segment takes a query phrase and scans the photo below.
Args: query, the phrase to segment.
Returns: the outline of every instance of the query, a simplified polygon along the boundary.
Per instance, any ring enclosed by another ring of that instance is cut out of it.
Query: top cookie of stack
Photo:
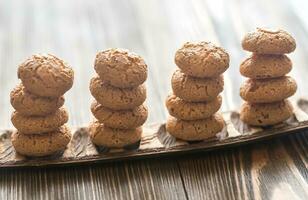
[[[50,54],[44,55],[38,54],[40,55],[34,55],[22,63],[18,69],[18,78],[20,78],[22,83],[15,87],[11,93],[11,103],[15,110],[13,113],[11,118],[13,125],[17,128],[18,132],[12,135],[12,142],[15,148],[19,153],[30,156],[42,156],[49,155],[64,149],[70,140],[71,137],[70,132],[64,124],[68,121],[68,112],[62,107],[64,103],[64,98],[62,95],[72,87],[74,74],[72,69],[60,59]]]
[[[193,141],[202,140],[214,136],[221,131],[224,125],[222,117],[216,113],[220,108],[222,101],[220,94],[222,92],[224,83],[222,74],[229,66],[229,56],[225,50],[208,42],[201,42],[195,43],[187,42],[175,53],[175,63],[181,69],[175,71],[172,77],[172,86],[173,94],[169,95],[166,101],[166,106],[170,115],[167,121],[166,126],[168,132],[175,137],[185,140]]]
[[[147,66],[141,57],[124,49],[108,49],[97,54],[94,67],[98,75],[98,76],[91,79],[90,88],[91,93],[95,99],[91,106],[91,110],[97,121],[96,121],[90,125],[90,133],[93,143],[102,146],[119,148],[138,142],[141,138],[142,129],[141,127],[146,120],[148,114],[147,107],[143,104],[146,98],[146,89],[144,83],[147,77]]]
[[[281,30],[274,31],[258,28],[257,31],[246,34],[242,42],[243,49],[252,52],[252,55],[242,62],[240,67],[240,71],[242,75],[248,78],[241,87],[240,92],[241,97],[246,101],[242,106],[240,113],[241,119],[248,124],[258,126],[265,126],[277,124],[291,117],[292,113],[292,107],[289,101],[286,99],[294,94],[298,88],[294,79],[286,75],[292,70],[292,62],[285,54],[293,52],[296,47],[296,43],[293,37],[285,31]]]

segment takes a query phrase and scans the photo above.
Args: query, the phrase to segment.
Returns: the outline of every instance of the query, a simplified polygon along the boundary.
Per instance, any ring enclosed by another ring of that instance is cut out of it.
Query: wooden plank
[[[296,164],[297,162],[307,163],[307,153],[300,158],[292,156],[297,153],[294,150],[299,143],[297,141],[290,145],[289,140],[296,137],[307,138],[307,134],[303,133],[299,133],[294,136],[284,137],[281,139],[277,139],[259,144],[248,145],[243,148],[236,148],[227,150],[223,150],[183,159],[178,160],[185,185],[187,189],[189,199],[284,199],[307,199],[308,195],[307,172],[307,166]]]
[[[11,170],[0,170],[0,198],[3,199],[91,199],[180,199],[186,199],[176,162],[172,160],[168,160],[168,162],[162,162],[159,160],[151,160],[149,161],[140,161],[120,163],[113,163],[88,167],[79,167],[58,168],[56,169],[50,168]]]

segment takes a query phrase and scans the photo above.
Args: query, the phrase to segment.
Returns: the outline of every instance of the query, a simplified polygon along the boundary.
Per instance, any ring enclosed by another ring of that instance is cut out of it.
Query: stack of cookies
[[[172,84],[173,94],[168,96],[166,102],[166,106],[170,115],[167,121],[166,126],[167,131],[176,138],[189,141],[200,141],[214,136],[224,128],[224,121],[221,115],[217,113],[223,100],[219,94],[223,91],[224,82],[222,73],[229,67],[229,55],[225,50],[208,42],[203,42],[195,43],[187,42],[175,53],[175,63],[180,69],[176,70],[172,77]]]
[[[142,58],[139,56],[126,50],[120,49],[108,49],[97,54],[95,61],[95,71],[99,74],[90,81],[90,89],[91,93],[95,99],[91,106],[91,111],[97,120],[90,124],[89,131],[92,141],[95,145],[113,148],[119,148],[136,143],[141,140],[142,130],[142,126],[146,121],[148,114],[147,107],[143,104],[146,99],[146,89],[144,83],[147,78],[147,66]]]
[[[65,124],[68,120],[68,112],[62,107],[64,103],[64,93],[72,87],[74,74],[72,69],[60,59],[52,55],[48,54],[46,55],[33,55],[20,65],[18,71],[18,75],[22,83],[16,86],[11,93],[10,98],[11,103],[15,110],[12,115],[11,120],[17,131],[12,136],[12,143],[16,151],[22,155],[31,156],[45,156],[60,152],[65,149],[71,138],[71,132]]]
[[[248,124],[255,126],[267,126],[277,124],[286,120],[292,116],[293,110],[292,106],[287,99],[295,93],[298,88],[294,79],[285,75],[292,70],[292,62],[285,54],[293,52],[296,47],[295,39],[289,34],[283,30],[273,31],[258,28],[255,32],[247,33],[242,42],[243,49],[253,53],[252,55],[242,62],[240,67],[240,71],[242,75],[248,78],[240,88],[240,96],[246,101],[242,106],[240,113],[241,120]]]

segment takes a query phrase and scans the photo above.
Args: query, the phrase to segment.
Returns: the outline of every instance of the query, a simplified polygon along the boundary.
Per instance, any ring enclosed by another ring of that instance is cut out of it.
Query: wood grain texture
[[[240,41],[244,33],[258,26],[281,27],[292,33],[297,40],[297,51],[290,55],[294,65],[291,75],[296,78],[299,86],[296,96],[308,96],[306,78],[308,71],[308,43],[307,2],[303,0],[264,0],[256,1],[234,0],[146,0],[106,0],[100,1],[62,0],[0,0],[0,96],[0,127],[11,128],[10,117],[12,109],[9,103],[9,92],[18,82],[16,71],[19,63],[33,53],[44,52],[53,53],[67,61],[75,70],[75,82],[73,88],[66,94],[66,102],[70,115],[70,126],[86,126],[92,118],[89,107],[92,99],[88,89],[89,80],[94,75],[93,64],[95,53],[100,50],[111,47],[127,48],[143,56],[149,66],[149,77],[147,83],[150,114],[147,123],[164,122],[167,113],[164,104],[164,99],[170,91],[170,77],[175,68],[173,60],[174,52],[184,42],[190,40],[207,40],[215,42],[227,49],[231,57],[230,69],[225,74],[226,85],[223,94],[224,101],[222,111],[237,109],[241,102],[237,92],[243,80],[238,71],[239,64],[248,54],[241,49]],[[308,137],[305,131],[293,135],[259,144],[178,158],[122,162],[91,166],[60,168],[9,170],[0,170],[0,199],[280,199],[307,199],[308,161],[307,155]]]

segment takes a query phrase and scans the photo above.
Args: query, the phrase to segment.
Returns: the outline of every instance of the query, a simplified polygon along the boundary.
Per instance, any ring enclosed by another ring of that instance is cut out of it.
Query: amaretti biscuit
[[[140,127],[133,129],[118,129],[110,128],[101,123],[98,122],[98,121],[94,121],[89,127],[89,131],[91,139],[93,143],[99,146],[103,146],[111,148],[119,148],[133,144],[139,141],[140,141],[142,133],[142,127]]]
[[[48,97],[59,97],[61,96],[72,87],[74,75],[73,70],[63,61],[55,56],[48,54],[38,54],[32,56],[20,65],[18,69],[18,76],[21,80],[23,84],[27,89],[31,93],[39,96]]]
[[[49,115],[43,116],[24,116],[15,110],[12,114],[11,120],[16,129],[23,134],[39,134],[49,132],[55,130],[59,127],[65,124],[68,120],[68,114],[65,108],[60,108],[55,112]]]
[[[63,151],[66,147],[69,142],[70,142],[71,138],[72,137],[69,129],[65,126],[62,126],[57,129],[51,132],[50,132],[43,134],[24,134],[18,131],[13,133],[12,136],[12,143],[16,151],[21,154],[27,156],[35,156],[33,157],[45,156],[57,153]]]
[[[15,110],[18,110],[18,114],[19,113],[24,116],[43,116],[48,115],[54,112],[58,109],[63,106],[64,102],[64,98],[63,96],[57,97],[40,97],[32,94],[28,92],[22,84],[20,84],[14,88],[10,94],[10,101]]]
[[[178,119],[174,117],[170,116],[169,117],[166,124],[166,130],[173,136],[180,139],[190,141],[199,141],[213,137],[222,130],[224,126],[224,121],[221,115],[217,114],[215,114],[210,117],[205,119],[189,121]]]
[[[91,106],[91,110],[96,119],[101,123],[102,123],[106,126],[113,128],[126,129],[131,129],[139,127],[143,124],[144,124],[147,118],[148,114],[148,110],[146,106],[145,105],[141,105],[132,109],[124,110],[113,110],[105,107],[98,103],[99,102],[94,101]]]
[[[290,53],[294,51],[296,47],[296,43],[295,40],[290,34],[283,30],[269,30],[261,28],[257,28],[257,30],[253,32],[247,33],[242,41],[242,45],[243,49],[248,51],[253,52],[260,54],[285,54]]]
[[[12,136],[12,144],[18,153],[28,156],[47,156],[64,150],[71,138],[70,130],[64,125],[68,120],[68,114],[64,107],[64,99],[63,94],[72,87],[74,75],[73,70],[63,61],[55,56],[48,54],[38,54],[30,57],[19,66],[18,71],[18,76],[22,82],[13,89],[10,95],[10,101],[15,110],[12,114],[11,120],[17,131]]]
[[[189,141],[195,141],[204,140],[213,137],[224,128],[224,119],[217,113],[222,103],[222,99],[219,94],[223,91],[224,81],[222,73],[229,67],[229,55],[225,50],[208,42],[201,42],[195,43],[187,42],[175,53],[175,63],[180,69],[176,70],[172,77],[171,82],[173,94],[168,96],[165,103],[170,115],[166,123],[166,129],[170,134],[176,138]]]
[[[121,49],[110,49],[100,52],[96,56],[95,63],[94,67],[97,73],[103,81],[108,83],[113,86],[121,88],[135,87],[144,83],[147,77],[147,66],[142,58],[138,55],[127,50]]]
[[[185,74],[181,71],[180,70],[176,70],[173,75],[172,78],[171,82],[173,91],[174,94],[179,97],[186,101],[193,102],[211,101],[212,100],[216,98],[223,90],[224,83],[223,76],[221,75],[217,77],[211,78],[198,78],[189,76]]]
[[[214,100],[207,102],[188,102],[172,94],[167,97],[166,102],[166,106],[170,115],[179,119],[186,120],[193,120],[204,119],[209,117],[218,111],[221,106],[222,100],[221,95],[217,96]]]
[[[175,62],[178,67],[186,74],[192,76],[201,78],[210,77],[214,77],[218,76],[227,70],[229,66],[229,56],[227,52],[222,48],[215,45],[209,42],[198,42],[194,43],[190,42],[185,43],[181,48],[176,51],[175,58]]]
[[[130,88],[120,88],[114,87],[107,83],[103,81],[98,77],[95,77],[91,79],[90,88],[91,93],[96,100],[97,101],[104,106],[108,108],[116,110],[127,109],[131,109],[140,105],[145,101],[146,97],[146,90],[145,85],[140,85],[136,87]]]
[[[244,82],[240,89],[240,96],[246,101],[254,103],[268,103],[273,102],[280,101],[287,98],[291,96],[295,93],[297,89],[297,85],[294,79],[288,76],[284,76],[284,77],[269,79],[260,80],[258,79],[249,79]]]
[[[95,100],[91,106],[91,110],[96,120],[95,122],[89,125],[89,132],[92,141],[95,145],[108,147],[111,148],[121,148],[136,143],[141,140],[142,130],[142,126],[146,121],[148,114],[147,107],[143,104],[146,99],[146,88],[144,83],[147,77],[147,66],[142,58],[134,53],[121,49],[108,49],[97,54],[94,67],[98,75],[90,80],[90,91]]]
[[[274,55],[256,54],[252,54],[252,55],[242,62],[240,66],[240,73],[244,76],[248,78],[255,79],[259,79],[274,78],[281,77],[285,75],[291,71],[292,67],[292,63],[290,59],[285,55]]]
[[[293,37],[285,31],[281,30],[274,31],[258,28],[257,31],[246,34],[242,42],[242,49],[253,52],[252,55],[242,62],[240,68],[241,74],[249,79],[243,83],[240,89],[240,95],[245,101],[240,110],[240,117],[242,121],[250,125],[257,126],[266,126],[278,124],[286,120],[292,116],[293,109],[289,101],[286,99],[294,94],[298,88],[294,79],[285,75],[292,70],[292,61],[284,54],[293,52],[297,46]]]
[[[269,103],[257,104],[245,102],[242,106],[240,112],[240,116],[241,120],[248,124],[256,126],[265,126],[274,125],[279,123],[288,119],[292,116],[293,112],[293,109],[291,103],[287,100],[283,100],[285,101],[281,101],[272,103]]]

